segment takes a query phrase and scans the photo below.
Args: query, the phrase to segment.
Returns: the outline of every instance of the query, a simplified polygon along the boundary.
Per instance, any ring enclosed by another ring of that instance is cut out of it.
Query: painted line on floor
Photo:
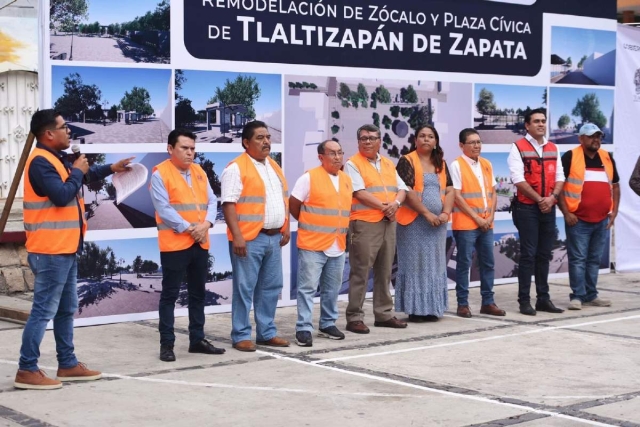
[[[325,359],[314,361],[309,363],[320,365],[324,363],[349,360],[364,358],[381,356],[411,352],[429,349],[439,348],[484,342],[507,338],[523,336],[564,329],[569,329],[593,325],[636,319],[640,318],[640,315],[634,315],[625,317],[588,322],[577,324],[557,326],[551,326],[533,330],[509,334],[499,335],[462,341],[450,342],[424,346],[394,350],[382,352],[361,354],[348,356]]]
[[[522,405],[499,401],[484,397],[452,392],[405,382],[364,373],[351,371],[337,367],[322,365],[272,353],[266,352],[258,349],[257,352],[274,357],[274,358],[319,368],[376,381],[383,382],[405,387],[421,390],[455,398],[460,398],[483,403],[487,403],[519,410],[529,413],[535,413],[595,426],[614,427],[612,425],[562,414],[557,412],[538,409]]]

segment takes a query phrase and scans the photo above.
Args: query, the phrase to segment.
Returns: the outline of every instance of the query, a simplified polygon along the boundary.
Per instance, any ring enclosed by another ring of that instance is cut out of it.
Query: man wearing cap
[[[612,301],[599,297],[596,288],[601,259],[606,247],[608,231],[614,223],[618,210],[620,198],[619,178],[613,158],[606,150],[601,149],[601,144],[604,134],[595,124],[585,123],[579,131],[580,146],[562,155],[562,162],[566,178],[559,205],[563,213],[565,220],[569,266],[569,277],[571,290],[569,310],[579,310],[584,306],[609,307]]]
[[[511,178],[517,189],[512,205],[514,226],[518,229],[520,244],[520,256],[518,268],[518,277],[519,287],[518,298],[520,313],[527,315],[536,315],[536,310],[554,313],[560,313],[564,311],[553,304],[549,292],[548,276],[556,225],[555,208],[564,180],[564,173],[556,145],[546,139],[547,122],[545,109],[536,109],[525,114],[526,136],[513,144],[507,160]],[[534,274],[537,297],[535,309],[531,306],[530,299],[531,278]]]

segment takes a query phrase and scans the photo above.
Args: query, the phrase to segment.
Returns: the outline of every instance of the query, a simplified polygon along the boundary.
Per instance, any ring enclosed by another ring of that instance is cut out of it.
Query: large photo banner
[[[316,148],[324,140],[340,141],[347,159],[357,152],[356,129],[367,123],[381,128],[381,154],[395,162],[413,149],[415,131],[427,124],[436,127],[447,164],[462,154],[457,134],[464,128],[475,128],[482,139],[482,156],[492,162],[498,199],[493,245],[496,283],[515,282],[518,274],[519,236],[508,209],[515,190],[506,161],[512,144],[525,136],[524,115],[535,108],[547,109],[547,135],[563,153],[576,147],[581,124],[594,122],[605,132],[604,147],[613,152],[614,97],[616,50],[616,1],[585,2],[581,0],[408,0],[391,4],[383,1],[204,0],[46,0],[41,19],[42,45],[48,52],[43,69],[42,106],[59,109],[70,126],[73,140],[94,164],[108,164],[133,155],[136,166],[126,178],[115,176],[83,187],[89,226],[78,272],[79,313],[77,325],[155,318],[162,285],[162,273],[153,205],[148,190],[152,168],[167,158],[167,134],[176,127],[191,129],[197,136],[197,162],[205,171],[216,197],[221,195],[220,177],[226,165],[244,151],[241,142],[242,126],[255,119],[266,122],[271,137],[271,157],[282,166],[290,188],[304,172],[319,165]],[[230,311],[233,274],[221,205],[211,230],[206,299],[208,313]],[[291,241],[283,250],[284,285],[279,305],[295,305],[297,285],[297,222],[291,224]],[[551,277],[565,277],[568,269],[564,220],[558,211],[551,263]],[[450,289],[455,286],[456,245],[449,225],[446,240],[447,275]],[[175,314],[187,315],[187,290],[183,285]],[[348,256],[339,298],[348,293],[349,262]],[[479,284],[479,271],[475,260],[470,273],[472,284]],[[609,249],[602,254],[601,272],[609,271]]]
[[[640,219],[637,214],[640,210],[640,199],[628,186],[629,179],[640,155],[640,145],[633,124],[640,116],[640,29],[628,26],[618,25],[616,77],[616,110],[620,112],[617,118],[618,122],[629,124],[625,126],[617,126],[615,137],[617,141],[615,148],[615,155],[622,184],[619,218],[616,224],[616,235],[615,239],[616,253],[616,270],[624,272],[631,271],[640,271],[640,223]]]

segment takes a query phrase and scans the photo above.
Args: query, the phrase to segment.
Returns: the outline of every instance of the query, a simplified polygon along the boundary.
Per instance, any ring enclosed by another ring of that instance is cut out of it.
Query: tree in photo
[[[150,94],[146,88],[134,86],[130,92],[126,91],[120,102],[120,104],[125,111],[134,111],[139,114],[146,116],[151,116],[154,112],[154,111],[150,103]]]
[[[102,180],[94,180],[84,184],[89,192],[95,193],[95,206],[98,207],[99,203],[98,193],[104,189],[106,182],[105,178]],[[105,154],[102,153],[98,154],[87,154],[86,157],[90,166],[97,165],[104,165],[106,160]]]
[[[78,277],[95,280],[100,280],[104,275],[109,263],[109,253],[112,252],[111,248],[101,249],[95,242],[84,242],[82,252],[78,259]]]
[[[557,124],[559,129],[565,130],[567,126],[571,123],[571,120],[569,116],[565,114],[563,114],[559,119]]]
[[[219,198],[221,194],[221,182],[217,174],[214,169],[215,163],[205,157],[204,153],[195,153],[195,162],[200,165],[205,172],[208,178],[211,187],[214,193]]]
[[[477,111],[481,114],[490,114],[495,111],[497,107],[494,100],[494,95],[491,91],[486,89],[487,88],[482,88],[478,96],[478,100],[476,103],[476,107]]]
[[[587,56],[588,55],[583,55],[579,62],[578,61],[577,67],[578,69],[582,69],[585,61],[588,59]]]
[[[406,88],[401,88],[400,93],[400,97],[403,103],[417,103],[418,99],[417,94],[415,90],[412,85],[410,85]]]
[[[141,256],[139,254],[134,260],[132,267],[134,273],[141,273],[142,269],[142,265],[143,261]]]
[[[176,127],[180,127],[193,128],[198,120],[198,115],[195,110],[192,106],[192,101],[189,99],[181,97],[176,103],[175,112],[175,119]]]
[[[88,18],[88,4],[87,0],[50,0],[50,21],[53,27],[66,32],[71,32],[75,30],[75,26],[79,24],[79,22]]]
[[[379,102],[383,104],[386,104],[391,103],[391,96],[389,90],[384,87],[384,85],[381,85],[375,89],[375,95],[376,95],[375,99]]]
[[[510,237],[501,245],[499,250],[501,254],[503,254],[508,258],[514,262],[514,266],[512,270],[507,277],[517,277],[518,273],[518,265],[520,257],[520,246],[519,241],[512,237]]]
[[[572,115],[581,118],[582,124],[587,123],[593,123],[601,129],[605,127],[607,123],[607,119],[603,112],[600,109],[600,102],[595,92],[587,94],[577,101],[576,105],[572,111]]]
[[[73,120],[81,119],[84,123],[86,113],[90,111],[97,110],[103,111],[100,103],[102,94],[97,85],[85,85],[79,73],[73,73],[63,79],[63,86],[64,88],[63,95],[54,102],[54,108],[62,114],[65,118]]]
[[[141,268],[141,272],[144,274],[154,273],[159,269],[159,265],[153,261],[149,260],[144,260],[142,263]]]
[[[108,261],[106,269],[107,274],[109,274],[111,279],[112,277],[113,279],[113,274],[117,273],[118,267],[116,258],[114,252],[109,247],[109,254]]]
[[[337,95],[337,98],[344,101],[345,100],[349,101],[351,94],[351,90],[348,85],[344,83],[340,83]]]
[[[361,83],[359,83],[357,87],[357,92],[362,108],[367,108],[367,103],[369,96],[365,86]]]
[[[182,89],[183,84],[187,81],[185,74],[184,76],[184,71],[180,69],[176,69],[175,72],[174,77],[175,95],[174,93],[175,100],[178,100],[183,98],[179,93]]]
[[[568,57],[566,61],[566,65],[570,67],[572,66],[572,58],[570,57]]]
[[[542,97],[542,105],[546,106],[548,101],[548,90],[549,89],[545,88]]]
[[[209,99],[207,103],[211,104],[216,102],[220,102],[227,106],[232,105],[243,105],[247,110],[247,117],[251,119],[256,118],[256,113],[254,107],[255,103],[259,98],[261,94],[261,90],[255,77],[242,75],[238,75],[234,81],[226,80],[223,88],[217,87],[214,96]]]
[[[117,121],[118,113],[118,111],[120,108],[119,104],[115,104],[110,107],[110,108],[107,113],[107,118],[112,122],[113,122]]]
[[[408,121],[409,124],[412,129],[417,130],[426,125],[433,125],[433,116],[435,112],[434,108],[428,105],[421,105],[415,107],[413,112],[411,116]]]
[[[271,159],[275,161],[279,166],[282,166],[282,152],[271,152],[270,155]]]

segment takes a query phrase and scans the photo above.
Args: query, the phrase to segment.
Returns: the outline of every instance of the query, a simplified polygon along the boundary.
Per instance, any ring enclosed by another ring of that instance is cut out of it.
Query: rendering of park
[[[614,91],[609,89],[564,87],[550,87],[550,105],[548,119],[551,140],[559,144],[579,144],[578,133],[583,123],[595,123],[604,133],[603,144],[613,144],[614,106]]]
[[[123,0],[51,0],[49,9],[50,27],[50,59],[62,61],[92,61],[126,63],[170,63],[170,0],[138,0],[134,2]]]

